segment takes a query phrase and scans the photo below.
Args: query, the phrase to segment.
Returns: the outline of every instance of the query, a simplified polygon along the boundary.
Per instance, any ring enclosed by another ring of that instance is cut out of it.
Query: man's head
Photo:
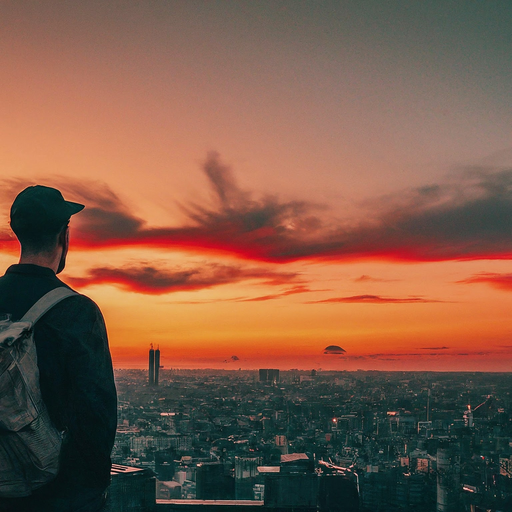
[[[62,246],[61,259],[57,273],[63,269],[67,250],[67,228],[71,215],[77,213],[83,209],[84,205],[77,203],[65,201],[60,191],[56,189],[39,185],[26,188],[20,193],[13,202],[10,213],[11,221],[11,227],[20,242],[22,250],[22,255],[31,255],[50,254]]]

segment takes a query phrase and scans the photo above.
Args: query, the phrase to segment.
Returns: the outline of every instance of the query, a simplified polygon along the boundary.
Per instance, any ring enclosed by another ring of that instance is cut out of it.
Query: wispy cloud
[[[353,279],[353,282],[360,283],[376,282],[379,283],[390,282],[394,282],[397,280],[392,280],[388,279],[378,278],[367,275],[360,275],[362,276]]]
[[[495,288],[506,291],[512,291],[512,274],[508,273],[497,273],[481,272],[474,275],[468,278],[463,280],[457,281],[457,283],[462,284],[487,284]]]
[[[192,291],[245,281],[255,280],[261,284],[280,286],[301,281],[299,274],[288,272],[279,272],[262,268],[246,268],[237,266],[210,264],[195,268],[176,269],[161,268],[142,262],[122,267],[98,267],[90,269],[84,277],[68,277],[67,281],[73,286],[78,288],[98,284],[112,284],[133,292],[156,295],[182,291]],[[298,283],[296,286],[301,287]]]
[[[417,303],[435,303],[442,302],[444,301],[430,299],[426,299],[422,297],[406,297],[402,298],[390,297],[384,297],[376,295],[355,295],[357,296],[337,297],[314,301],[307,302],[307,304],[345,303],[359,303],[382,304],[394,304]]]
[[[312,291],[308,286],[304,285],[298,285],[278,293],[248,298],[233,299],[237,302],[259,302],[264,301],[273,300],[284,297],[297,294],[308,293]]]
[[[53,182],[69,197],[86,203],[87,207],[76,219],[73,243],[84,248],[130,246],[140,246],[167,249],[194,250],[201,253],[221,253],[234,255],[242,259],[280,263],[301,260],[321,260],[350,261],[366,259],[383,259],[397,261],[425,261],[499,259],[512,258],[512,238],[510,232],[512,221],[512,170],[469,169],[455,180],[402,191],[394,195],[372,199],[366,218],[355,224],[331,219],[326,205],[314,204],[306,200],[284,201],[270,194],[256,199],[253,194],[239,187],[230,168],[223,164],[216,153],[210,153],[203,166],[215,199],[210,207],[195,202],[182,207],[189,220],[183,226],[151,227],[105,185],[61,179]],[[11,200],[14,192],[22,188],[22,181],[10,180],[0,197]],[[0,233],[0,242],[4,247],[10,243],[6,233]],[[361,275],[361,281],[373,279]]]
[[[346,355],[345,359],[362,360],[389,360],[392,358],[397,360],[402,359],[421,359],[427,357],[445,358],[454,357],[482,357],[503,354],[503,351],[499,350],[475,351],[455,351],[455,350],[446,352],[444,347],[432,348],[433,352],[416,352],[378,353],[359,355]]]
[[[173,304],[180,304],[195,305],[225,302],[231,303],[236,302],[236,303],[253,302],[262,302],[271,300],[275,300],[292,295],[305,293],[309,293],[313,291],[323,291],[321,290],[312,290],[306,285],[301,285],[299,284],[275,293],[255,297],[243,296],[236,297],[215,299],[191,301],[172,301]]]

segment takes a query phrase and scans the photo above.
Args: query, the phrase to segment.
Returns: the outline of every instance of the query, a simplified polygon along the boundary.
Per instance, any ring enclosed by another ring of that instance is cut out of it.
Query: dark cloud
[[[196,268],[190,268],[186,270],[161,268],[142,262],[134,265],[117,268],[111,267],[99,267],[90,269],[85,277],[70,277],[66,280],[72,285],[79,288],[96,284],[113,284],[134,292],[149,294],[162,294],[181,291],[191,291],[214,287],[221,285],[251,280],[256,280],[267,285],[282,285],[300,281],[298,274],[287,272],[276,272],[268,269],[256,268],[246,268],[235,266],[211,264]]]
[[[438,347],[420,347],[417,349],[422,350],[447,350],[451,347],[444,346],[440,346]]]
[[[307,304],[343,303],[361,303],[384,304],[391,304],[396,303],[400,304],[407,303],[435,303],[443,301],[427,299],[420,297],[392,298],[394,297],[383,297],[375,295],[356,295],[358,296],[339,297],[307,302]]]
[[[189,221],[184,225],[159,228],[151,227],[105,185],[61,179],[49,181],[65,192],[66,197],[86,203],[87,207],[76,219],[73,240],[74,245],[82,248],[136,246],[231,254],[243,259],[273,262],[288,262],[298,260],[320,260],[351,261],[371,258],[398,261],[426,261],[496,259],[512,258],[512,170],[472,169],[463,173],[451,182],[404,190],[399,194],[373,199],[366,219],[358,224],[331,220],[326,213],[327,207],[306,201],[282,201],[276,196],[266,195],[256,200],[250,192],[240,189],[229,167],[223,164],[216,153],[210,153],[203,166],[213,193],[213,203],[209,205],[196,202],[183,207]],[[22,188],[21,181],[10,180],[1,194],[5,201],[12,201],[14,192]],[[11,243],[5,233],[0,233],[0,240],[4,247]],[[369,276],[362,276],[361,280],[370,280]]]
[[[57,188],[62,192],[65,198],[86,204],[86,208],[78,215],[73,218],[73,245],[84,248],[95,246],[106,247],[120,245],[137,245],[136,237],[145,230],[145,221],[135,216],[114,192],[105,183],[94,181],[82,181],[56,176],[44,180],[45,185]],[[36,184],[35,182],[21,179],[12,179],[2,181],[0,198],[8,210],[15,196],[22,190],[28,186]],[[10,235],[10,231],[0,232],[0,243]]]
[[[323,352],[325,354],[345,354],[346,351],[342,348],[340,346],[334,345],[330,345],[326,347]]]
[[[466,279],[458,281],[457,283],[462,284],[481,284],[479,283],[487,284],[495,288],[506,291],[512,291],[512,274],[508,273],[497,273],[481,272],[470,277]]]

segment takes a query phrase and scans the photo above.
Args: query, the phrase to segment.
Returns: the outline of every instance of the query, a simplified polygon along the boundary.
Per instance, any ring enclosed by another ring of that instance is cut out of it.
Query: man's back
[[[56,496],[79,495],[84,489],[101,492],[108,486],[110,477],[110,453],[113,445],[117,420],[115,387],[111,360],[103,317],[95,303],[83,295],[68,298],[58,304],[42,317],[35,326],[34,335],[37,353],[42,397],[48,409],[51,419],[58,428],[67,431],[62,451],[61,468],[57,479],[34,493],[38,500]],[[37,300],[50,290],[66,285],[59,280],[52,269],[30,264],[12,265],[0,280],[0,317],[9,314],[12,320],[19,320]]]

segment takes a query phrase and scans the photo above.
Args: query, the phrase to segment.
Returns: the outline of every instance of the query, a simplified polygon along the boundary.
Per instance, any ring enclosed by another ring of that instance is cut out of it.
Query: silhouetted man
[[[103,509],[106,490],[110,482],[111,455],[117,423],[117,402],[112,365],[104,321],[98,306],[84,295],[75,295],[65,299],[50,310],[35,324],[34,333],[42,397],[54,425],[65,433],[59,473],[53,481],[35,490],[31,496],[20,498],[0,498],[0,511],[19,512],[96,512]],[[40,186],[26,188],[17,196],[11,208],[11,226],[21,245],[20,264],[12,265],[0,279],[0,316],[10,314],[12,320],[20,320],[34,303],[49,291],[59,287],[67,287],[56,275],[64,269],[69,242],[69,223],[71,216],[85,208],[80,204],[66,201],[57,189]]]

